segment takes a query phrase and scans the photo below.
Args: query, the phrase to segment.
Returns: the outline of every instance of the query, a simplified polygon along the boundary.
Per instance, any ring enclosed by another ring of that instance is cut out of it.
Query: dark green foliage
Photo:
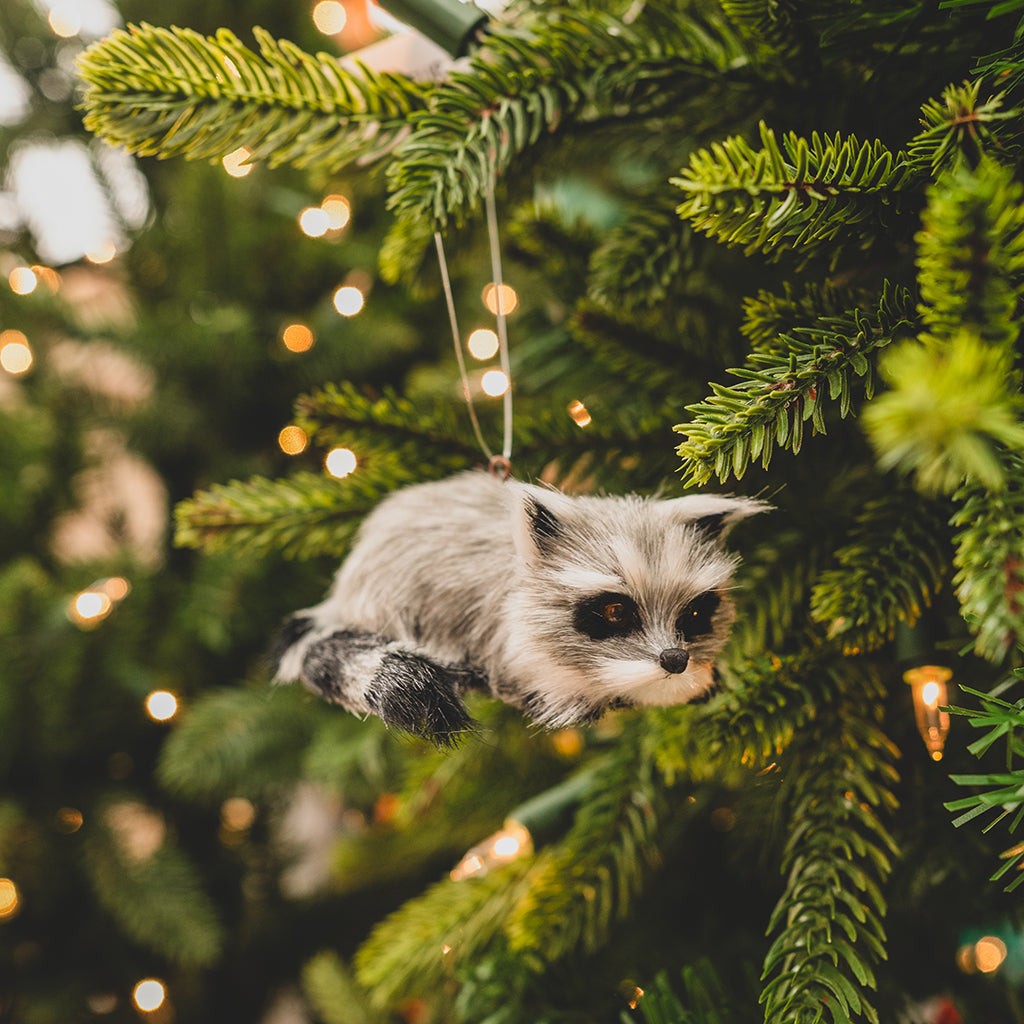
[[[954,496],[961,504],[950,522],[959,529],[954,539],[956,546],[954,561],[958,571],[954,579],[964,618],[975,628],[977,653],[994,661],[1000,661],[1024,640],[1024,562],[1019,542],[1024,521],[1024,497],[1017,476],[1021,466],[1020,457],[1012,457],[1009,467],[1014,472],[1014,483],[994,493],[979,487],[965,487]]]
[[[892,813],[897,805],[890,789],[898,777],[890,763],[898,753],[882,732],[869,702],[879,693],[866,678],[863,692],[842,701],[836,709],[843,724],[838,732],[825,718],[790,749],[796,781],[786,796],[790,823],[782,867],[788,882],[768,928],[776,936],[765,959],[764,978],[768,982],[761,995],[766,1020],[778,1024],[827,1021],[844,1024],[857,1020],[879,1021],[879,1014],[864,991],[876,987],[873,965],[885,958],[885,900],[882,891],[897,849],[878,815]]]
[[[951,777],[957,784],[974,788],[973,794],[944,804],[949,811],[964,811],[952,823],[958,827],[986,815],[990,818],[984,829],[985,833],[1006,822],[1009,833],[1014,834],[1024,818],[1024,799],[1021,792],[1024,773],[1020,766],[1020,758],[1024,752],[1021,731],[1024,726],[1024,702],[1019,699],[1011,704],[1000,696],[1019,680],[1022,673],[1018,669],[1014,676],[988,694],[965,687],[960,688],[979,699],[982,707],[974,709],[955,707],[949,709],[954,713],[966,717],[973,728],[986,730],[985,734],[968,746],[969,751],[980,758],[1000,741],[1005,748],[1005,770],[1001,772],[990,771],[974,774],[958,774]],[[993,881],[1011,876],[1004,887],[1006,891],[1014,891],[1024,880],[1024,843],[1018,842],[998,854],[1003,863],[992,876]]]
[[[814,434],[826,433],[826,410],[838,399],[838,416],[845,419],[854,405],[854,386],[869,399],[874,391],[874,362],[878,351],[913,328],[907,291],[886,287],[872,315],[855,309],[839,317],[820,318],[813,327],[799,327],[781,336],[771,349],[752,352],[745,367],[729,371],[744,382],[730,387],[712,383],[713,395],[700,404],[686,407],[695,419],[675,428],[688,437],[678,448],[689,483],[702,484],[714,476],[723,482],[733,475],[740,480],[751,462],[758,460],[767,469],[776,444],[799,454],[807,420]]]
[[[845,544],[834,555],[836,566],[821,573],[814,586],[810,607],[812,618],[826,626],[830,637],[838,637],[846,648],[858,651],[872,650],[891,640],[900,621],[913,626],[948,577],[951,557],[947,506],[899,488],[884,497],[867,502],[857,516]]]
[[[826,249],[837,255],[845,244],[867,249],[889,226],[888,207],[898,208],[900,193],[915,177],[904,153],[892,153],[879,143],[813,133],[809,140],[789,131],[779,143],[773,130],[762,121],[760,128],[761,149],[756,150],[738,135],[694,153],[687,168],[670,181],[688,195],[677,209],[679,216],[692,222],[693,226],[728,245],[742,246],[745,253],[761,252],[777,258],[784,252],[808,255]]]

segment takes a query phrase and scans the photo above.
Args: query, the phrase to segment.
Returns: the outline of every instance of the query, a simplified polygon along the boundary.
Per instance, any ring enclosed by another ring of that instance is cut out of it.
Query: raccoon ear
[[[515,488],[517,492],[513,520],[513,538],[516,550],[528,562],[535,562],[550,555],[560,545],[565,533],[565,516],[571,506],[570,500],[563,495],[528,485],[521,485]]]
[[[750,516],[771,510],[771,505],[754,499],[725,497],[717,495],[691,495],[661,502],[662,511],[676,522],[695,528],[708,539],[716,541],[723,539],[734,524]]]

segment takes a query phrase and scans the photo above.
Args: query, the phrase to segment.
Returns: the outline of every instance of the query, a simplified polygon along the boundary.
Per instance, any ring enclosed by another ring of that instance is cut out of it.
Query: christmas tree
[[[1020,676],[1024,443],[1016,309],[1024,275],[1021,143],[1024,3],[527,3],[492,13],[434,2],[392,8],[444,49],[432,49],[392,19],[386,44],[368,34],[322,51],[308,13],[145,4],[122,3],[126,23],[76,56],[85,129],[137,157],[151,190],[152,225],[122,228],[132,247],[98,275],[121,288],[131,315],[90,319],[67,293],[73,266],[50,278],[29,232],[10,231],[1,361],[18,394],[4,409],[3,744],[8,797],[0,805],[0,938],[8,974],[0,1011],[29,1022],[87,1019],[475,1022],[742,1022],[1019,1020],[1024,951],[1013,895],[1023,868]],[[735,528],[737,624],[717,667],[720,689],[704,704],[613,712],[588,728],[538,729],[501,702],[470,697],[477,729],[449,750],[354,717],[294,687],[272,688],[266,655],[281,617],[317,601],[365,514],[393,490],[481,465],[502,446],[513,391],[513,472],[576,493],[719,491],[762,498],[775,509]],[[83,560],[57,529],[113,454],[146,460],[176,507],[175,545],[141,542],[121,509],[112,545]],[[33,6],[13,6],[4,49],[48,102],[25,114],[77,130],[42,71],[69,63]],[[134,368],[134,401],[102,392],[113,373],[75,375],[67,337]],[[450,272],[452,305],[479,361],[460,374],[442,284]],[[183,709],[159,726],[139,712],[151,691],[177,697]],[[494,365],[507,326],[509,362]]]

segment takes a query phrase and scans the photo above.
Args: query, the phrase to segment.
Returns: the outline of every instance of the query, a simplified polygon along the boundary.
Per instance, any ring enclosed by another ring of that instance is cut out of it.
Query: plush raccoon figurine
[[[412,486],[392,494],[366,519],[324,602],[288,619],[276,650],[279,682],[300,680],[313,692],[356,713],[374,713],[387,723],[447,746],[473,724],[459,694],[478,688],[522,709],[534,721],[554,728],[593,720],[612,707],[685,703],[712,687],[712,661],[725,642],[735,613],[727,593],[738,558],[723,551],[720,540],[732,523],[769,507],[755,500],[701,494],[666,500],[625,497],[567,496],[557,491],[470,471],[445,480]]]

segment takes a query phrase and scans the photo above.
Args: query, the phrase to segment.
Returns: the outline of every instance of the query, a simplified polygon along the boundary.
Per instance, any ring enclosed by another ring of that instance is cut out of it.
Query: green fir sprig
[[[703,402],[686,408],[695,418],[674,428],[688,438],[678,447],[687,481],[700,486],[713,476],[724,482],[731,474],[740,480],[749,464],[757,458],[766,469],[776,445],[800,453],[807,420],[815,433],[826,433],[826,408],[833,403],[840,418],[845,418],[853,409],[855,385],[869,399],[874,391],[874,361],[877,352],[908,333],[913,324],[909,292],[887,286],[873,315],[855,309],[839,317],[821,318],[814,327],[801,327],[781,336],[771,351],[756,351],[749,355],[746,367],[729,371],[743,382],[732,387],[711,383],[713,394]]]
[[[986,833],[1004,822],[1012,835],[1024,820],[1024,768],[1020,764],[1024,751],[1024,698],[1011,703],[999,696],[1024,676],[1020,669],[1015,675],[988,694],[961,685],[961,690],[978,698],[982,707],[973,709],[950,707],[950,712],[967,718],[973,728],[986,730],[984,734],[967,747],[970,752],[980,758],[999,742],[1005,747],[1005,771],[952,775],[951,779],[959,785],[973,787],[971,795],[947,802],[945,806],[949,811],[961,812],[952,823],[958,827],[990,814],[990,820],[983,829]],[[1013,891],[1024,882],[1024,842],[1017,842],[998,854],[1003,863],[991,876],[993,881],[1010,877],[1004,891]]]
[[[310,55],[286,40],[276,40],[260,27],[253,30],[260,48],[257,55],[226,28],[209,38],[189,29],[156,27],[144,24],[117,31],[87,49],[78,60],[78,72],[86,84],[83,102],[87,129],[140,155],[216,160],[245,146],[247,162],[267,161],[271,167],[287,163],[334,172],[355,161],[370,162],[390,152],[405,129],[411,112],[426,106],[425,88],[401,75],[376,73],[361,65],[357,74],[346,70],[329,54]]]
[[[913,626],[948,577],[952,557],[946,504],[929,500],[904,487],[868,503],[859,511],[845,544],[835,552],[835,566],[821,573],[814,585],[811,600],[811,618],[826,625],[830,637],[839,637],[847,649],[862,651],[875,649],[892,639],[899,621]]]
[[[806,256],[827,247],[834,258],[845,245],[866,249],[875,239],[889,231],[900,206],[900,193],[914,182],[915,173],[904,153],[890,151],[878,141],[861,142],[853,136],[812,134],[809,140],[789,131],[780,140],[763,121],[760,126],[761,149],[755,149],[741,136],[735,136],[692,154],[689,166],[669,181],[688,194],[676,212],[698,229],[728,245],[742,246],[746,254],[760,252],[774,258],[793,253]]]

